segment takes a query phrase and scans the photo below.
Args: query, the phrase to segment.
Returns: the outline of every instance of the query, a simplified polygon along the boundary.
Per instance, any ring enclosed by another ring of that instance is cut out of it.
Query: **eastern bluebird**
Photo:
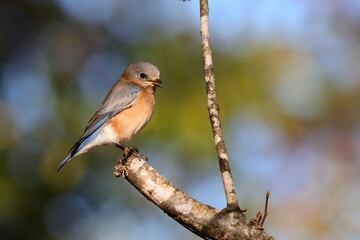
[[[124,72],[120,78],[111,89],[103,101],[100,107],[89,121],[85,129],[83,134],[80,138],[70,150],[70,154],[62,161],[57,170],[58,173],[65,164],[75,157],[97,146],[104,145],[116,145],[124,150],[126,147],[122,143],[127,141],[147,124],[152,115],[155,102],[155,98],[154,94],[157,86],[161,87],[162,82],[159,78],[160,74],[159,70],[152,64],[145,62],[139,62],[130,65]]]

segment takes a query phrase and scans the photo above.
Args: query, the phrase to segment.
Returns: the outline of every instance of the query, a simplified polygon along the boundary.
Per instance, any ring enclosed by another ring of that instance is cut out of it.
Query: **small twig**
[[[268,214],[268,210],[267,212],[268,206],[268,201],[269,199],[270,193],[271,192],[267,191],[266,196],[265,206],[263,218],[260,224],[261,226],[261,228],[264,224],[266,218]]]
[[[262,220],[262,216],[263,217],[261,212],[258,212],[255,216],[253,220],[256,224],[257,222],[257,225],[260,225],[260,221]]]
[[[234,187],[233,181],[230,169],[229,160],[225,145],[219,114],[219,106],[217,100],[215,84],[215,79],[213,70],[212,55],[212,51],[210,46],[209,21],[209,11],[208,0],[200,0],[200,32],[202,53],[204,65],[205,79],[207,95],[207,100],[208,108],[213,135],[214,140],[218,159],[227,202],[227,207],[231,209],[240,209],[238,201]]]

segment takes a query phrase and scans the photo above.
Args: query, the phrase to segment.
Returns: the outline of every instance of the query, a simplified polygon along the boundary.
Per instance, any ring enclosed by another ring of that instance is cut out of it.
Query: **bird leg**
[[[147,162],[148,160],[149,159],[145,156],[139,153],[138,149],[134,146],[127,147],[121,143],[117,143],[116,146],[117,147],[121,149],[124,153],[120,161],[121,164],[125,164],[127,159],[132,155],[133,155],[142,160]]]

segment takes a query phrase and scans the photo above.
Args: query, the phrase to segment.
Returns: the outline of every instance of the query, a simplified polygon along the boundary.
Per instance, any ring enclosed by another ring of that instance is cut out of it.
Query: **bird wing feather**
[[[78,146],[87,138],[106,123],[109,120],[124,110],[133,106],[136,100],[136,97],[140,94],[141,90],[138,86],[134,85],[128,85],[121,88],[114,92],[114,88],[108,93],[99,109],[93,116],[89,121],[85,128],[84,133],[78,141],[70,150],[70,152],[77,149]]]

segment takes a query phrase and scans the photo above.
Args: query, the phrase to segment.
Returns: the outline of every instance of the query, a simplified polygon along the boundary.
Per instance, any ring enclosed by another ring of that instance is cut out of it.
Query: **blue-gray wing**
[[[99,109],[93,116],[89,121],[84,131],[84,133],[79,140],[73,147],[70,151],[75,150],[81,143],[109,120],[116,115],[122,111],[126,109],[131,107],[135,102],[137,97],[141,91],[139,87],[135,85],[123,85],[119,84],[113,87],[105,98],[101,105]]]

